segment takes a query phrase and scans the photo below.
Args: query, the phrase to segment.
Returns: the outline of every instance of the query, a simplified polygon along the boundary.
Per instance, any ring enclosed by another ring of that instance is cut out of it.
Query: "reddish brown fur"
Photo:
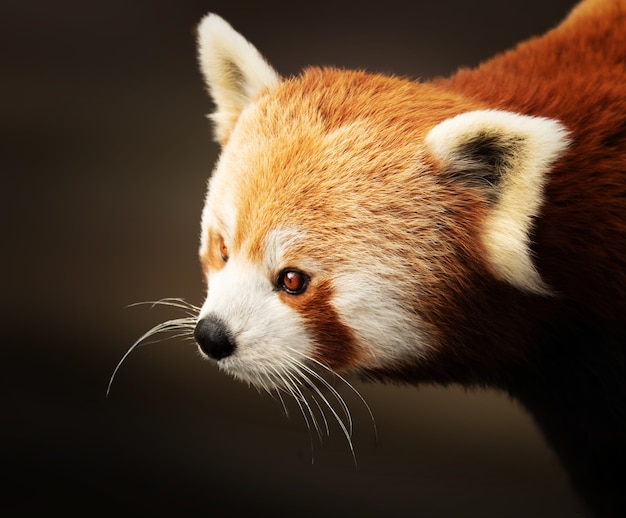
[[[353,334],[349,327],[341,322],[332,304],[333,296],[333,289],[329,282],[323,281],[317,286],[313,286],[301,295],[292,296],[282,292],[279,295],[284,303],[292,307],[304,317],[306,328],[320,346],[315,350],[313,358],[334,371],[340,371],[358,362],[359,351],[356,347]]]
[[[551,171],[541,218],[536,222],[533,248],[540,273],[557,294],[555,300],[521,296],[516,291],[480,274],[482,252],[477,242],[468,237],[478,232],[480,219],[475,206],[463,211],[456,221],[463,221],[463,229],[449,229],[471,250],[461,257],[468,269],[445,279],[441,289],[450,297],[429,301],[437,306],[426,311],[437,329],[445,330],[446,344],[432,360],[405,366],[400,370],[373,373],[376,377],[486,383],[497,378],[503,366],[524,357],[542,327],[552,319],[586,318],[621,326],[626,320],[626,139],[626,10],[624,1],[601,2],[582,16],[580,7],[568,21],[544,37],[533,39],[473,70],[462,70],[451,78],[435,81],[437,87],[494,108],[560,119],[572,133],[571,150]]]
[[[475,256],[485,271],[484,254],[477,236],[481,218],[486,209],[484,197],[453,183],[439,184],[436,179],[425,175],[411,182],[402,179],[418,175],[416,170],[396,169],[394,165],[417,161],[415,142],[424,137],[429,128],[447,118],[462,112],[483,107],[480,103],[465,102],[458,95],[440,91],[430,86],[392,77],[374,76],[365,73],[311,68],[297,78],[285,81],[271,96],[259,98],[259,116],[269,134],[275,133],[282,142],[262,150],[263,156],[254,156],[255,176],[243,176],[237,183],[238,231],[233,240],[235,246],[255,262],[261,261],[267,231],[290,222],[311,235],[290,252],[296,257],[310,257],[334,269],[368,258],[378,248],[380,260],[389,262],[396,272],[398,256],[406,263],[407,291],[399,294],[409,306],[414,305],[412,272],[421,271],[423,283],[434,291],[425,294],[414,310],[434,317],[426,322],[432,335],[437,336],[443,328],[436,316],[449,312],[450,301],[440,295],[463,290],[466,265],[463,258]],[[352,135],[346,164],[337,163],[337,155],[328,156],[317,134],[299,133],[292,127],[309,114],[313,118],[321,114],[325,132],[342,129],[353,122],[366,122],[372,133]],[[419,208],[424,214],[422,220],[416,220],[414,200],[434,195],[444,208],[429,215],[427,208]],[[433,266],[428,246],[456,249],[456,261],[450,256],[445,263]],[[393,234],[398,217],[414,221],[415,229],[413,235]],[[261,202],[255,194],[272,187],[273,182],[280,186],[279,196]],[[326,308],[307,308],[308,319],[316,311],[327,319]],[[387,228],[390,235],[369,235],[370,229]],[[400,245],[409,247],[413,254],[399,253],[394,249]],[[360,242],[352,240],[355,233],[370,237]],[[330,244],[330,249],[318,247],[320,241]],[[291,174],[301,175],[296,183],[291,181]],[[405,185],[404,193],[395,190],[399,184]],[[354,156],[362,157],[362,164],[355,163]],[[419,159],[428,164],[428,157],[422,154]],[[274,122],[277,112],[282,118]]]
[[[489,102],[491,107],[559,119],[570,130],[573,141],[570,152],[551,172],[542,216],[536,226],[535,247],[539,268],[544,278],[557,292],[603,318],[626,320],[626,261],[624,249],[626,238],[626,120],[626,8],[623,1],[613,0],[586,4],[577,9],[568,21],[542,38],[533,39],[473,70],[463,70],[448,80],[438,82],[439,86],[465,95],[479,102]]]
[[[220,234],[213,228],[209,229],[208,244],[207,250],[203,251],[200,258],[204,278],[206,278],[208,272],[211,271],[216,272],[220,270],[224,267],[225,263],[220,254],[220,242],[222,238]]]

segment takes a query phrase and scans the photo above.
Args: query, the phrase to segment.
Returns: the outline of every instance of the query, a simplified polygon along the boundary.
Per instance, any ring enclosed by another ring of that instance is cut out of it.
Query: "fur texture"
[[[250,44],[217,15],[207,15],[198,28],[200,65],[216,107],[212,117],[222,152],[210,182],[202,219],[200,255],[209,290],[195,331],[201,350],[237,378],[271,389],[309,382],[313,369],[356,373],[379,380],[497,386],[517,396],[534,414],[593,508],[608,515],[624,505],[619,482],[605,473],[625,465],[626,293],[626,4],[623,0],[588,0],[579,5],[559,27],[473,69],[427,83],[357,71],[309,68],[296,77],[281,78]],[[589,458],[579,451],[598,451]]]

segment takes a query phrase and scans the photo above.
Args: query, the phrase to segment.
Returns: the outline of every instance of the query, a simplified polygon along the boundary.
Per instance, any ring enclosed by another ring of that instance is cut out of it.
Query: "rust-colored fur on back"
[[[536,225],[535,248],[540,270],[549,284],[591,312],[622,321],[626,320],[626,260],[624,256],[626,229],[626,95],[626,3],[622,0],[587,1],[577,8],[566,22],[545,36],[531,40],[473,70],[462,70],[448,80],[438,82],[441,86],[497,108],[559,119],[570,130],[573,141],[572,150],[551,173],[541,220]]]

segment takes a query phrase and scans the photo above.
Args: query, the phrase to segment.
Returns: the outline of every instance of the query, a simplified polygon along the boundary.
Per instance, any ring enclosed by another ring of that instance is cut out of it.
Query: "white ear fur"
[[[197,34],[198,53],[200,67],[210,94],[215,102],[216,110],[211,116],[214,123],[216,141],[225,142],[241,112],[260,90],[267,88],[274,88],[280,81],[280,77],[266,61],[253,45],[231,27],[227,22],[217,15],[210,13],[203,18],[198,27]]]
[[[426,137],[426,142],[434,156],[440,160],[448,174],[459,181],[468,181],[485,189],[488,197],[492,200],[489,215],[485,223],[483,241],[486,247],[490,264],[497,277],[512,284],[523,291],[545,295],[551,293],[533,264],[530,240],[533,218],[539,215],[544,197],[543,193],[548,174],[554,162],[563,154],[569,143],[568,133],[562,124],[554,120],[494,110],[479,110],[462,114],[444,121],[433,128]]]

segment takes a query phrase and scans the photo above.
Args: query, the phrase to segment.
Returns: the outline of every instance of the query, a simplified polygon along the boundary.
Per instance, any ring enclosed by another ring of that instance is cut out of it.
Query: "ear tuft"
[[[267,63],[258,50],[224,20],[216,14],[208,14],[201,21],[197,30],[197,37],[199,64],[207,87],[216,107],[215,111],[211,115],[214,125],[216,140],[225,143],[242,110],[247,106],[260,91],[273,88],[279,84],[280,78],[273,68]]]
[[[569,142],[567,131],[559,121],[495,110],[479,110],[462,114],[444,121],[433,128],[426,137],[426,144],[442,166],[441,174],[453,181],[459,181],[471,188],[481,188],[490,205],[490,211],[484,227],[483,241],[488,253],[488,259],[496,276],[527,292],[549,295],[550,290],[541,278],[533,263],[530,241],[533,219],[539,215],[544,196],[544,187],[552,165],[564,152]]]

